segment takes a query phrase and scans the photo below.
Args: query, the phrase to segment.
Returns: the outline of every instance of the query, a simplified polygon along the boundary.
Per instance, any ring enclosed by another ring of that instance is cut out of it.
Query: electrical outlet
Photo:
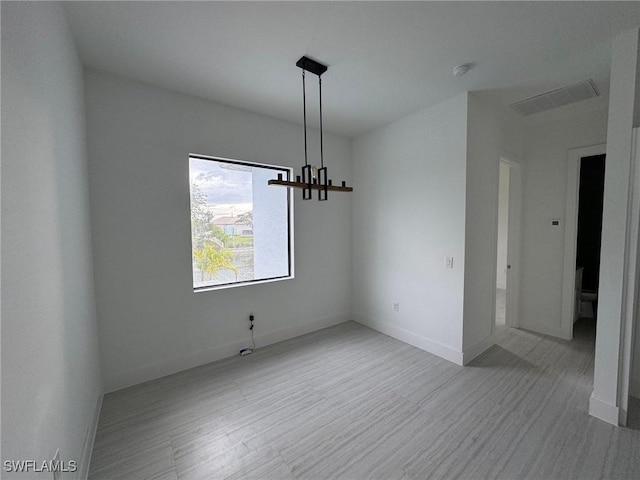
[[[399,301],[395,301],[394,303],[393,301],[393,309],[395,312],[399,312],[400,305]]]
[[[445,264],[445,268],[453,269],[453,257],[446,257]]]

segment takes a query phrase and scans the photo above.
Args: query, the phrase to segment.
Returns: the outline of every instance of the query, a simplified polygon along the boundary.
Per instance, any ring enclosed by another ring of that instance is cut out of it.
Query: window
[[[212,288],[289,278],[293,277],[292,262],[292,201],[289,189],[268,185],[268,180],[277,178],[278,173],[289,179],[292,169],[241,161],[208,157],[200,155],[190,155],[189,164],[191,203],[192,260],[194,291],[208,290]]]

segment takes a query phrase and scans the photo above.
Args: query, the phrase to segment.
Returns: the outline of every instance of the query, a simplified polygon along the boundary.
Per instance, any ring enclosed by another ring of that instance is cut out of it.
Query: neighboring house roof
[[[220,218],[213,219],[211,223],[215,225],[235,225],[236,223],[239,219],[238,217],[218,217]]]

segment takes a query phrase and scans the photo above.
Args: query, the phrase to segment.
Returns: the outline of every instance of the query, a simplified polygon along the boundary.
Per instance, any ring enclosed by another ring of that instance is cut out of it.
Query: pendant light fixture
[[[314,190],[318,191],[318,201],[327,201],[328,191],[335,191],[352,192],[354,188],[346,186],[346,182],[342,180],[342,186],[337,186],[333,185],[332,180],[328,178],[327,169],[324,165],[323,150],[322,93],[322,84],[321,75],[327,71],[328,67],[317,62],[303,55],[295,65],[302,69],[303,101],[304,135],[304,151],[305,163],[302,168],[301,175],[297,175],[295,182],[282,179],[282,174],[278,174],[278,178],[269,180],[267,184],[298,188],[303,190],[302,200],[308,200],[312,198],[312,193]],[[308,164],[307,129],[306,102],[306,86],[305,75],[307,71],[318,76],[319,100],[320,126],[320,167]]]

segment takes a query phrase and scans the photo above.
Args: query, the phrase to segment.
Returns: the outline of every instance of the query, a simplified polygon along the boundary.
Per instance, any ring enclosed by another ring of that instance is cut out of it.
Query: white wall
[[[631,395],[640,398],[640,315],[640,309],[636,316],[634,337],[635,335],[634,360],[631,375]],[[640,95],[636,95],[634,113],[634,127],[636,128],[640,127]],[[636,72],[636,92],[640,92],[640,67]],[[640,162],[640,151],[636,148],[636,169]],[[640,57],[640,48],[637,53]],[[640,65],[640,59],[636,62]]]
[[[508,164],[500,162],[499,175],[498,221],[497,253],[498,252],[497,264],[496,287],[500,289],[506,289],[507,283],[507,259],[509,215],[509,190],[510,168]]]
[[[561,328],[561,308],[564,240],[568,151],[571,149],[606,143],[607,111],[603,110],[577,117],[525,127],[524,136],[524,153],[521,277],[520,327],[560,337],[564,334]],[[552,226],[550,221],[555,218],[561,219],[560,226]]]
[[[632,360],[630,380],[630,395],[640,399],[640,309],[636,309],[632,335],[633,356]],[[634,196],[634,204],[637,205],[637,200],[639,192],[637,190],[639,184],[640,174],[638,170],[640,163],[640,128],[635,128],[635,169]],[[640,297],[640,272],[636,271],[635,284],[635,297],[631,302],[637,304]],[[640,252],[636,252],[636,268],[640,261],[638,254]],[[636,237],[636,244],[640,244],[640,238]],[[636,82],[636,88],[640,88],[640,82]],[[627,299],[628,302],[632,299]]]
[[[61,460],[78,462],[85,473],[95,426],[94,422],[101,391],[92,264],[84,116],[83,72],[61,6],[54,3],[2,2],[2,300],[2,460],[51,460],[59,448]],[[17,478],[33,477],[20,473]]]
[[[464,280],[464,330],[463,349],[466,363],[493,344],[493,331],[495,320],[495,298],[497,223],[499,176],[499,159],[506,152],[517,158],[521,157],[522,131],[518,125],[501,116],[491,107],[475,94],[469,94],[467,146],[465,249]]]
[[[638,310],[635,322],[635,330],[634,334],[635,338],[634,359],[631,375],[631,395],[640,398],[640,310]],[[634,113],[634,128],[640,128],[640,95],[636,95]],[[635,88],[636,92],[640,92],[640,68],[638,68],[636,72],[636,79]],[[637,139],[636,146],[636,169],[640,164],[640,148],[638,148],[638,144],[640,144],[640,139]],[[636,63],[640,66],[640,57]],[[640,48],[637,53],[640,56]]]
[[[598,313],[594,376],[594,388],[590,403],[590,414],[618,425],[619,408],[626,412],[626,387],[629,379],[630,345],[625,345],[629,339],[625,331],[625,293],[627,282],[629,237],[627,233],[629,222],[630,179],[633,172],[632,146],[635,96],[640,95],[636,90],[639,48],[639,28],[619,34],[612,42],[611,80],[607,140],[607,152],[603,206],[602,246],[599,278]],[[621,369],[626,371],[621,375]]]
[[[108,391],[235,354],[249,342],[248,314],[254,312],[258,347],[351,318],[351,195],[331,193],[327,202],[303,201],[298,190],[295,196],[295,279],[194,294],[192,288],[188,169],[189,152],[294,167],[297,172],[303,161],[302,127],[118,77],[90,71],[86,73],[87,119],[98,318],[103,370]],[[351,182],[350,141],[331,135],[325,135],[325,155],[331,179]]]
[[[499,160],[504,151],[519,159],[522,152],[522,129],[500,115],[474,94],[464,94],[357,138],[354,142],[353,156],[357,191],[354,195],[354,318],[360,322],[458,363],[466,363],[493,344],[493,326],[495,315],[495,282]],[[446,256],[454,257],[454,269],[445,269]],[[393,302],[400,302],[400,311],[393,311]]]
[[[419,347],[460,363],[462,347],[462,316],[464,278],[465,198],[467,108],[467,93],[356,138],[353,145],[354,176],[353,213],[353,232],[354,318],[358,321]],[[445,259],[448,255],[454,257],[454,269],[445,269]],[[400,304],[399,312],[394,312],[393,304],[397,300]]]
[[[254,253],[253,263],[254,278],[273,278],[287,275],[289,271],[289,247],[288,243],[289,231],[287,224],[287,218],[288,214],[286,205],[291,196],[288,188],[268,187],[268,179],[277,178],[278,171],[255,168],[252,171],[253,231]]]

